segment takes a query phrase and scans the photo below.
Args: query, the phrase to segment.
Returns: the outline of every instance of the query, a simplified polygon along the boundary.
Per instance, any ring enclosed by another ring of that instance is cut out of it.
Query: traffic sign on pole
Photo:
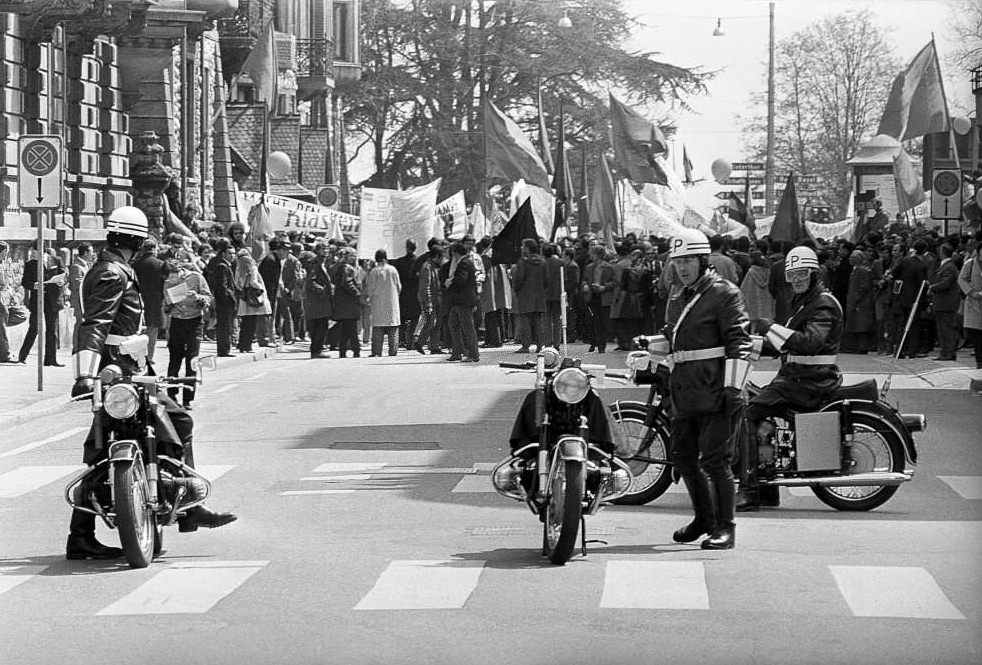
[[[63,178],[62,157],[62,140],[60,136],[46,135],[24,135],[18,138],[18,154],[19,208],[24,209],[53,209],[60,208],[62,204]]]
[[[960,219],[962,215],[962,174],[960,169],[936,168],[932,172],[931,219],[943,220]]]

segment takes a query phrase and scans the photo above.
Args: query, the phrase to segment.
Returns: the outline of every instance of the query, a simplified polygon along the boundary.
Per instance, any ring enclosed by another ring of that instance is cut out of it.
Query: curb
[[[10,413],[0,414],[0,431],[26,423],[43,417],[68,411],[76,404],[84,404],[64,397],[51,397],[34,403],[29,407]],[[219,358],[213,353],[209,353],[198,356],[199,361],[207,359],[206,364],[214,363],[214,368],[209,371],[218,371],[225,367],[229,367],[266,360],[279,353],[280,346],[260,347],[251,353],[241,353],[231,358]],[[207,366],[202,366],[199,371],[204,373]]]

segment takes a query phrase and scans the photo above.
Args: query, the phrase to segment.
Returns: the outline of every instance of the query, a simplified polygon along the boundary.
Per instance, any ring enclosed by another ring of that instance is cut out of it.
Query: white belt
[[[725,357],[725,347],[714,347],[712,348],[689,350],[678,350],[671,354],[674,363],[682,363],[694,361],[721,358]]]
[[[833,365],[837,363],[837,355],[799,355],[789,354],[786,359],[786,362],[804,365]]]

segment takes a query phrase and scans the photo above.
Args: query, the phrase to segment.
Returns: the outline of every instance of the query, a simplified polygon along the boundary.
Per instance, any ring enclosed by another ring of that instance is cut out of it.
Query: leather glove
[[[767,332],[770,326],[774,324],[774,320],[767,318],[754,319],[754,333],[760,335],[766,335]]]
[[[90,395],[93,391],[94,385],[94,381],[92,378],[84,377],[80,377],[76,379],[71,391],[71,397],[74,398]]]
[[[734,387],[728,387],[724,389],[724,402],[727,415],[731,418],[739,414],[746,405],[746,400],[742,391]]]
[[[632,338],[632,348],[638,350],[643,350],[647,349],[648,343],[648,337],[644,335],[640,335]]]

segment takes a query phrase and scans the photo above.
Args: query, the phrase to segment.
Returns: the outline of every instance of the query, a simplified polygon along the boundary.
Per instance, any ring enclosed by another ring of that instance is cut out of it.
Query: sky
[[[746,160],[738,115],[750,115],[749,100],[751,91],[765,91],[768,53],[768,2],[764,0],[624,0],[625,10],[646,26],[637,31],[630,45],[631,49],[660,52],[656,58],[675,65],[720,71],[708,85],[708,94],[687,99],[693,111],[671,114],[678,128],[678,141],[684,143],[697,176],[708,175],[711,162],[720,156],[734,162]],[[775,38],[777,42],[829,16],[851,9],[869,9],[877,22],[886,32],[898,58],[908,63],[934,34],[945,79],[946,92],[953,115],[959,102],[963,108],[973,103],[968,73],[955,71],[945,66],[946,44],[950,39],[951,6],[942,0],[775,0]],[[724,36],[712,36],[719,20]],[[575,10],[570,10],[570,17],[575,21]],[[889,94],[889,84],[884,90],[884,98]]]

